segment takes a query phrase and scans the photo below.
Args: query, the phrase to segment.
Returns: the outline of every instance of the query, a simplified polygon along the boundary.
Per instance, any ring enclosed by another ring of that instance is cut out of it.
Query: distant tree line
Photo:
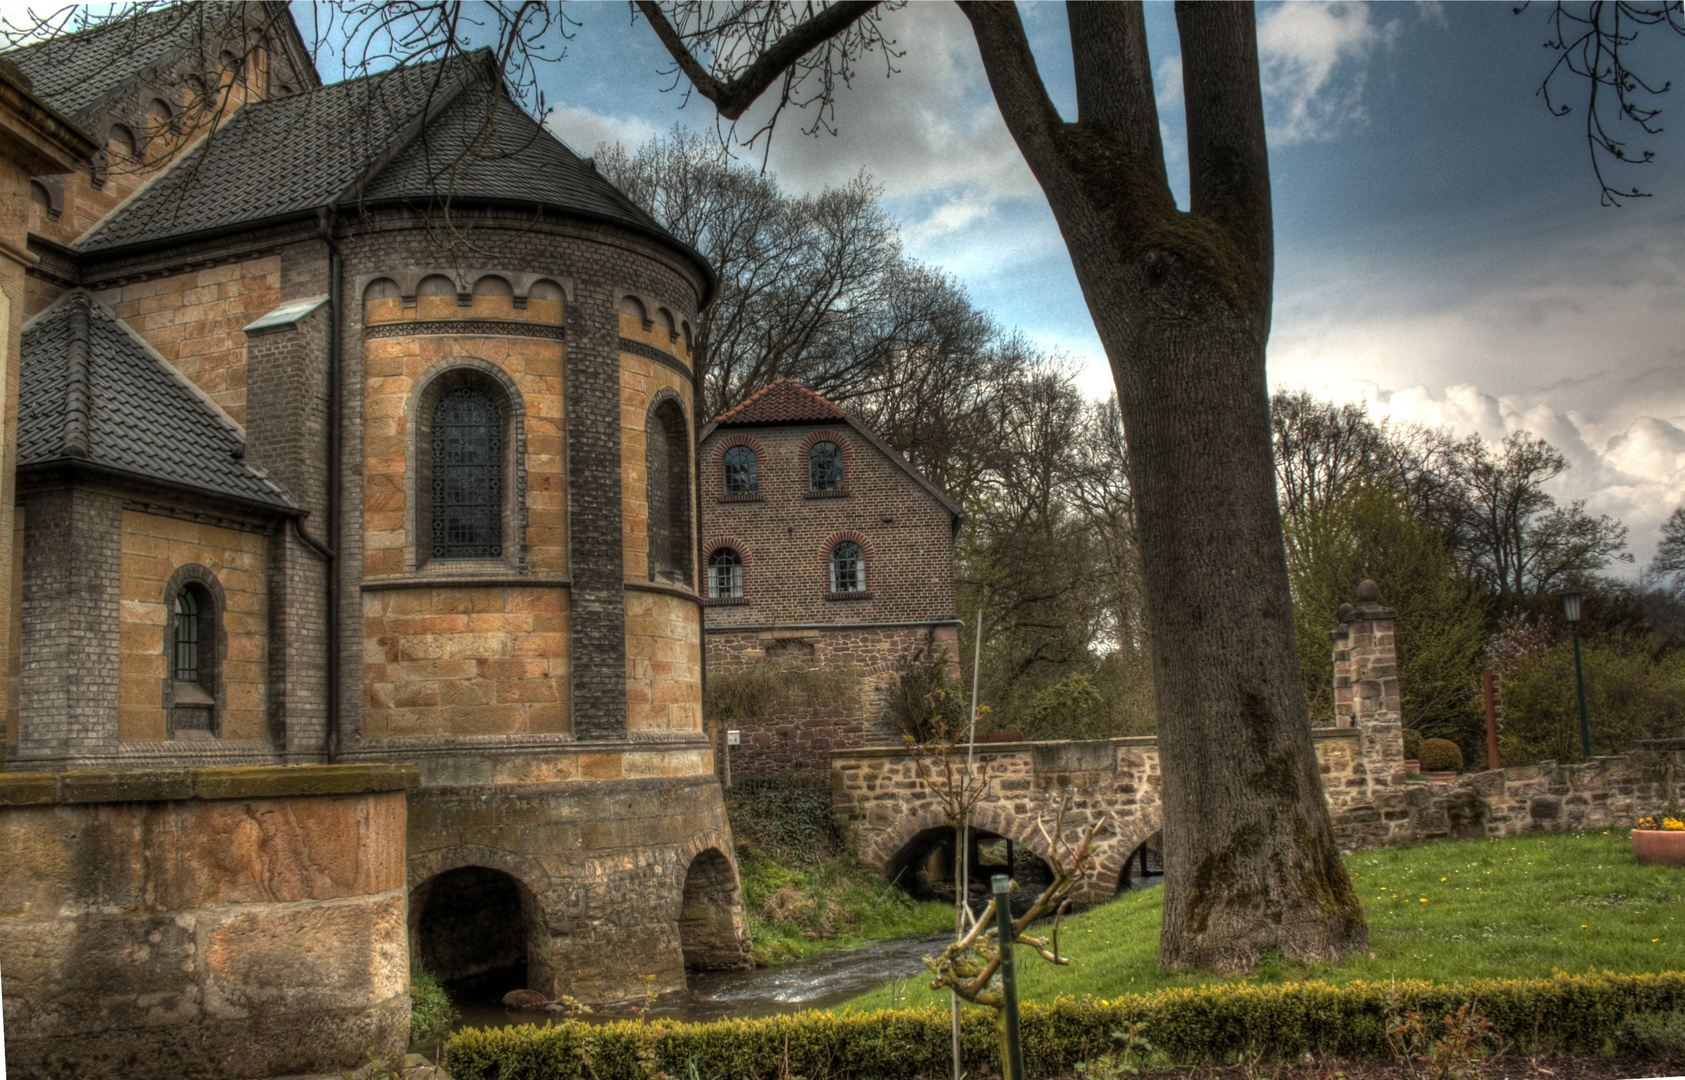
[[[982,699],[991,706],[988,726],[1037,738],[1146,734],[1154,730],[1151,664],[1122,420],[1115,399],[1093,402],[1079,392],[1074,364],[995,324],[950,276],[910,258],[869,176],[803,198],[785,194],[771,175],[727,158],[709,137],[677,131],[635,149],[599,147],[596,167],[712,262],[722,278],[719,299],[700,319],[696,341],[703,415],[718,415],[780,376],[797,379],[849,409],[958,500],[967,512],[957,557],[964,666],[969,674],[977,614],[983,611]],[[1314,720],[1333,720],[1329,629],[1364,577],[1378,581],[1384,603],[1396,609],[1403,708],[1407,727],[1457,742],[1471,764],[1485,760],[1481,671],[1494,666],[1504,677],[1507,760],[1578,756],[1571,666],[1556,591],[1572,586],[1588,592],[1582,626],[1597,752],[1618,751],[1634,738],[1680,732],[1685,706],[1685,508],[1674,512],[1653,565],[1635,582],[1609,576],[1612,566],[1633,561],[1622,522],[1553,497],[1546,488],[1570,467],[1560,450],[1524,431],[1496,446],[1441,430],[1376,421],[1361,404],[1335,404],[1302,391],[1277,393],[1272,400],[1274,449],[1303,680]]]

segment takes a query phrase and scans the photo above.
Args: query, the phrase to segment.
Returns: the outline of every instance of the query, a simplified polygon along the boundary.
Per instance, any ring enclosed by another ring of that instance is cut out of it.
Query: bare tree
[[[1655,555],[1648,569],[1650,575],[1663,581],[1670,581],[1675,590],[1685,590],[1685,507],[1677,507],[1662,526],[1662,537]]]

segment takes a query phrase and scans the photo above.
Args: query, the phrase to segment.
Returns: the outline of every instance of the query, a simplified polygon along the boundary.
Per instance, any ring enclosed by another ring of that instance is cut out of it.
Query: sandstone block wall
[[[119,624],[119,677],[118,734],[119,741],[162,740],[169,737],[166,685],[173,678],[174,642],[165,640],[174,597],[171,583],[183,566],[199,566],[216,578],[223,603],[215,615],[215,639],[201,644],[216,651],[217,728],[225,741],[259,740],[267,738],[268,624],[267,535],[125,509],[122,518],[121,614]]]
[[[399,1049],[407,1042],[408,1006],[404,871],[405,793],[414,771],[394,766],[303,767],[0,775],[0,965],[4,970],[7,1062],[18,1076],[73,1075],[82,1080],[230,1080],[351,1069],[371,1052]]]
[[[629,588],[626,595],[627,723],[629,733],[656,731],[700,732],[702,728],[701,685],[700,611],[694,598],[678,591],[662,592]]]

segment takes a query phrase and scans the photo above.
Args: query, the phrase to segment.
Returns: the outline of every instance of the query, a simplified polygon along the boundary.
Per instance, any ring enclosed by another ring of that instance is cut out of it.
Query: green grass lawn
[[[739,848],[739,866],[755,955],[769,962],[780,962],[877,941],[937,933],[953,927],[954,908],[947,904],[917,901],[851,859],[838,858],[819,865],[789,866],[774,861],[753,848]]]
[[[1676,970],[1685,965],[1685,869],[1639,865],[1624,829],[1606,833],[1532,834],[1513,838],[1431,842],[1407,847],[1356,852],[1347,859],[1371,929],[1371,953],[1338,966],[1294,964],[1272,954],[1249,975],[1217,980],[1208,972],[1160,974],[1156,963],[1163,894],[1161,887],[1133,893],[1063,921],[1059,944],[1071,966],[1055,967],[1020,949],[1017,978],[1022,998],[1046,1001],[1061,995],[1111,996],[1216,982],[1369,981],[1410,978],[1437,981],[1548,976],[1555,972]],[[841,1008],[923,1005],[948,999],[929,990],[927,979],[909,979],[853,1000]]]

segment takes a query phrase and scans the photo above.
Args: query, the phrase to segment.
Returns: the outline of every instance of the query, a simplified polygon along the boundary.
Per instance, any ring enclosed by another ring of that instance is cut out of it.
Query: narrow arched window
[[[744,597],[744,569],[741,555],[733,549],[721,548],[713,553],[708,559],[708,573],[707,594],[710,599],[730,599]]]
[[[753,449],[747,446],[739,445],[727,449],[723,457],[724,479],[724,494],[728,496],[752,496],[758,494],[758,459]]]
[[[190,580],[178,585],[170,599],[170,624],[166,639],[169,649],[170,673],[167,701],[169,706],[168,726],[172,738],[208,738],[216,735],[217,680],[219,665],[216,598],[202,581]]]
[[[498,558],[502,552],[503,455],[504,417],[500,405],[487,393],[470,385],[444,393],[435,407],[430,430],[432,458],[431,555],[439,559],[469,559]]]
[[[663,576],[688,584],[692,583],[692,551],[689,440],[685,415],[677,401],[668,398],[651,411],[646,420],[646,471],[648,560],[651,580]]]
[[[866,588],[866,571],[864,554],[859,544],[851,541],[841,541],[832,548],[830,559],[830,591],[837,594],[863,592]]]
[[[196,684],[200,681],[200,649],[201,639],[200,606],[193,589],[189,587],[179,590],[175,598],[175,681]]]
[[[842,451],[836,443],[827,440],[813,444],[808,453],[809,475],[809,490],[815,492],[832,492],[842,490],[844,483],[844,461]]]

